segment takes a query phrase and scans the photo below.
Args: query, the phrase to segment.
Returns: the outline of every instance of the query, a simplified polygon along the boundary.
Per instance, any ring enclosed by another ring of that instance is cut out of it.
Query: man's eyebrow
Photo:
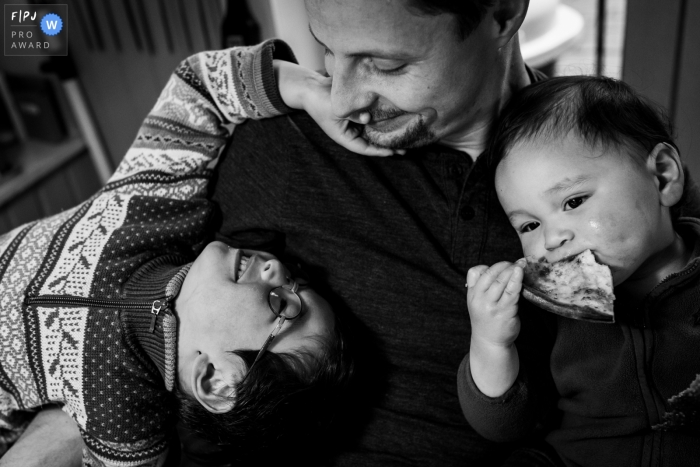
[[[348,57],[357,58],[362,58],[369,57],[392,60],[407,60],[411,58],[411,56],[407,54],[391,54],[381,50],[368,50],[366,51],[347,54]],[[310,24],[309,27],[309,31],[318,44],[322,46],[326,50],[330,51],[330,49],[321,41],[317,38],[312,29]]]
[[[581,175],[572,179],[568,178],[568,177],[549,188],[544,192],[547,195],[551,195],[560,192],[569,190],[589,180],[589,176]]]

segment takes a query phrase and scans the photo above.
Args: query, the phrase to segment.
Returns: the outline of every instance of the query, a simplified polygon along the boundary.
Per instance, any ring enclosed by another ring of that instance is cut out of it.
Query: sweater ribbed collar
[[[172,391],[176,382],[177,368],[178,324],[174,308],[174,303],[192,263],[181,265],[181,258],[161,257],[146,264],[133,274],[124,288],[124,294],[130,301],[137,300],[153,304],[152,309],[132,310],[123,310],[121,315],[126,327],[128,338],[133,338],[154,364],[163,378],[166,389]],[[159,308],[156,315],[154,308]]]

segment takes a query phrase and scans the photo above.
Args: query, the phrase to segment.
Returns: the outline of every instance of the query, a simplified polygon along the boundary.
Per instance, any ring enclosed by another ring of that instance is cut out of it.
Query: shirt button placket
[[[473,219],[475,215],[475,212],[473,208],[469,205],[464,204],[460,209],[459,215],[462,220],[468,221]]]

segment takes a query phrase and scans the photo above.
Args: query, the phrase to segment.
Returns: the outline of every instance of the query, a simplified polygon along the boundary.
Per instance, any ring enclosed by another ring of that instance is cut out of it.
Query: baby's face
[[[181,328],[197,340],[202,352],[222,353],[241,349],[258,350],[275,327],[278,319],[268,305],[268,293],[274,288],[288,283],[291,275],[285,266],[271,254],[258,251],[233,249],[220,242],[211,242],[197,258],[187,275],[177,299],[176,306]],[[279,353],[304,349],[314,352],[320,349],[320,344],[315,337],[327,337],[334,327],[334,317],[330,305],[312,289],[299,281],[298,293],[303,303],[302,314],[294,319],[285,321],[281,330],[267,350]],[[247,263],[240,259],[248,257]]]
[[[610,267],[615,285],[619,285],[636,272],[643,274],[645,268],[653,267],[647,260],[664,246],[663,237],[668,217],[659,201],[659,192],[656,180],[641,157],[627,153],[625,148],[592,148],[571,133],[565,137],[540,144],[530,141],[516,145],[496,170],[496,187],[499,199],[512,225],[518,232],[525,256],[545,257],[550,263],[590,248],[597,261]]]

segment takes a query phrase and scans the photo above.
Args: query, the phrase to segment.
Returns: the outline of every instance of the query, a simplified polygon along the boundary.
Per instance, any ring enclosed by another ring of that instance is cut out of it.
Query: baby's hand
[[[349,120],[335,117],[332,111],[330,91],[332,79],[314,71],[296,64],[280,60],[273,60],[281,97],[286,105],[292,108],[305,110],[316,122],[326,134],[338,144],[355,153],[367,156],[388,156],[405,153],[405,150],[395,150],[375,147],[362,138],[358,126]],[[368,123],[369,113],[362,113],[359,118],[361,124]]]
[[[524,259],[515,263],[501,262],[489,267],[483,265],[475,266],[468,271],[467,278],[468,293],[467,298],[468,307],[472,328],[472,342],[476,341],[491,347],[508,347],[514,342],[519,333],[520,323],[517,304],[522,286]]]

